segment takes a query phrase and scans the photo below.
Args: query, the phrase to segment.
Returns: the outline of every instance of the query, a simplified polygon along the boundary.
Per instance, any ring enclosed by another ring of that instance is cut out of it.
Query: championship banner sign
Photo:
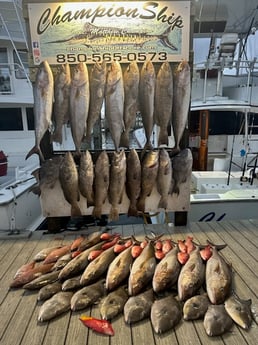
[[[41,61],[46,60],[51,64],[76,63],[80,62],[93,63],[104,60],[108,62],[116,60],[122,63],[132,61],[143,62],[149,60],[156,62],[188,60],[189,54],[190,19],[190,1],[158,1],[122,2],[85,2],[28,4],[30,30],[32,45],[32,53],[35,65],[39,65]]]

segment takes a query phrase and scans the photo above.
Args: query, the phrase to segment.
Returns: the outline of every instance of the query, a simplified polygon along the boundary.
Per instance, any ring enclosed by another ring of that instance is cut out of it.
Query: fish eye
[[[195,303],[193,303],[193,308],[195,309],[199,309],[199,304]]]

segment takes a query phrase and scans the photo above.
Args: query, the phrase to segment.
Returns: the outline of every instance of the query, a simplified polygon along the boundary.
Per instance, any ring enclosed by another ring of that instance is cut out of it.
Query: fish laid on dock
[[[73,293],[71,292],[65,292],[61,291],[59,292],[58,292],[49,299],[44,302],[40,308],[38,316],[38,321],[42,322],[51,320],[57,316],[62,314],[69,310],[70,310],[70,304]]]
[[[155,300],[152,306],[151,311],[151,322],[155,333],[160,334],[174,328],[180,321],[182,317],[182,312],[180,304],[172,295],[168,295],[168,296]]]
[[[210,304],[207,311],[205,314],[203,324],[206,332],[208,336],[218,336],[223,334],[231,328],[233,324],[233,321],[226,311],[225,308],[224,304],[214,305]]]
[[[224,303],[226,299],[229,295],[231,291],[232,283],[232,274],[230,266],[218,252],[216,246],[213,246],[212,251],[212,255],[207,262],[206,267],[206,287],[208,296],[212,304],[219,304]]]
[[[71,310],[74,311],[81,310],[87,308],[87,307],[92,305],[103,297],[105,292],[104,280],[100,280],[100,281],[82,288],[76,292],[74,294],[71,299]]]
[[[110,320],[118,315],[123,312],[124,308],[124,306],[129,297],[127,292],[125,286],[120,286],[115,290],[111,292],[105,297],[103,299],[100,303],[100,312],[102,319]]]
[[[124,318],[126,323],[129,324],[138,322],[150,316],[151,310],[152,305],[154,301],[154,294],[152,289],[149,289],[135,296],[133,296],[129,297],[129,298],[125,304],[124,309]]]

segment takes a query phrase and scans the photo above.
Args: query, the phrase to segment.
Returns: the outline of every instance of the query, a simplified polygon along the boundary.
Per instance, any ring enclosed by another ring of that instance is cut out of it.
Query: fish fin
[[[26,161],[30,156],[34,154],[38,154],[42,163],[43,161],[44,163],[45,159],[40,148],[36,146],[34,146],[28,153],[25,158]]]
[[[120,138],[120,147],[130,148],[129,147],[129,133],[127,131],[123,131]]]
[[[175,184],[173,187],[172,192],[172,194],[177,194],[177,197],[180,193],[179,187]]]
[[[168,203],[168,201],[167,196],[161,196],[160,200],[159,201],[158,208],[160,208],[167,209]]]
[[[132,216],[137,217],[138,217],[138,210],[135,204],[134,206],[132,203],[130,203],[128,211],[128,217]]]
[[[142,160],[147,150],[153,150],[153,147],[150,141],[151,140],[147,140],[141,153],[141,158]]]
[[[94,205],[94,199],[92,196],[91,198],[87,198],[87,207],[95,206]]]
[[[80,209],[77,203],[72,205],[71,206],[71,215],[72,217],[81,216],[82,214]]]
[[[158,140],[158,146],[163,145],[168,145],[168,135],[167,128],[165,127],[160,127],[160,130]]]
[[[117,207],[113,206],[112,205],[111,210],[109,216],[109,220],[111,221],[115,221],[119,220],[119,212]]]
[[[51,143],[56,142],[60,144],[61,145],[63,140],[62,139],[62,131],[54,131],[54,132],[51,136],[50,141],[51,139]]]
[[[140,197],[137,203],[137,207],[138,211],[144,212],[145,210],[145,198],[141,197]]]
[[[93,209],[92,216],[95,218],[99,218],[97,219],[101,218],[102,214],[102,207],[100,206],[95,206]]]

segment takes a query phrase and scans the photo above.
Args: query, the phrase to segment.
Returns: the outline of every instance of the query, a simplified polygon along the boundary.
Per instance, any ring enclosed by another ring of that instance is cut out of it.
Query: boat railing
[[[252,60],[235,60],[225,57],[218,59],[212,56],[205,61],[194,64],[193,69],[193,79],[203,79],[202,102],[206,104],[207,98],[208,79],[212,78],[216,78],[216,96],[221,97],[223,96],[223,91],[224,87],[238,87],[245,88],[245,93],[243,101],[247,103],[247,104],[251,104],[251,99],[252,87],[257,85],[253,80],[257,78],[258,82],[258,62],[256,58]]]

